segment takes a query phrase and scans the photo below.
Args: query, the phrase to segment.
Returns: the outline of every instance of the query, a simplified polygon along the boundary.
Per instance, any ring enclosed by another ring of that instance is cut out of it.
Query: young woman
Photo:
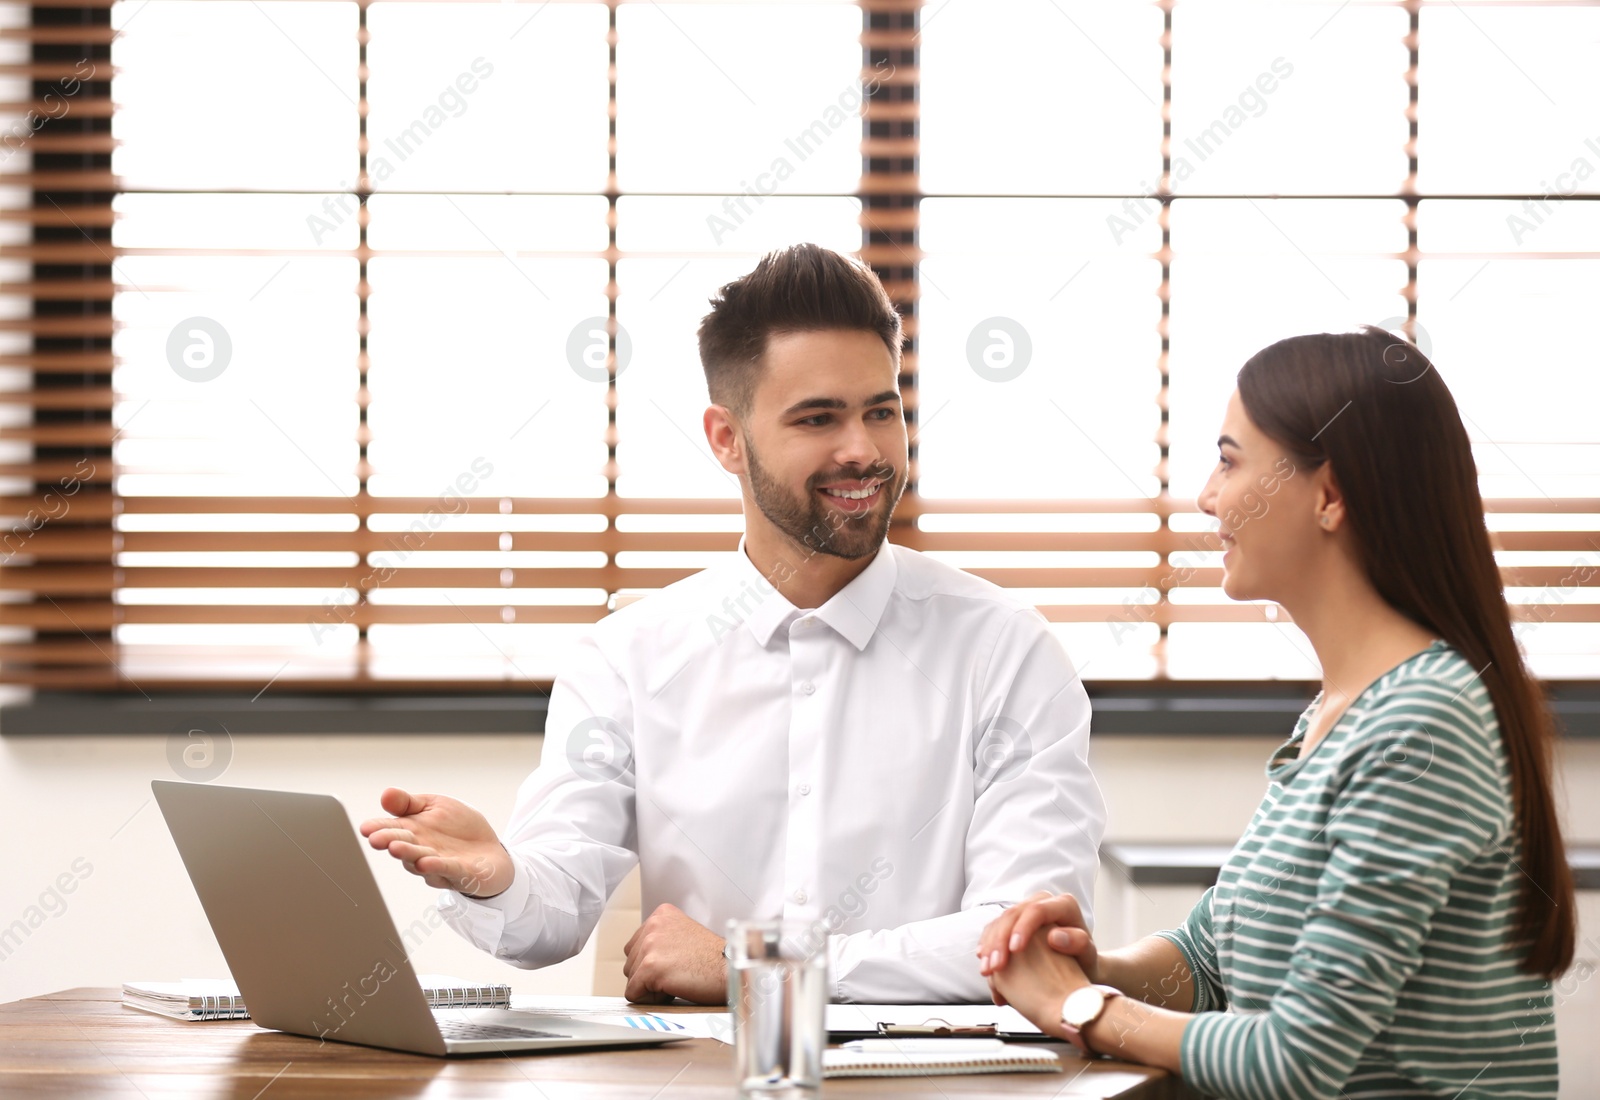
[[[1072,896],[1041,896],[1009,910],[985,929],[978,957],[996,999],[1084,1049],[1179,1071],[1196,1090],[1227,1098],[1555,1096],[1558,1080],[1551,981],[1571,964],[1575,938],[1573,889],[1551,793],[1552,718],[1515,642],[1488,536],[1467,434],[1446,385],[1418,349],[1377,328],[1356,334],[1300,336],[1271,345],[1243,365],[1223,423],[1219,460],[1198,502],[1219,524],[1226,593],[1235,600],[1273,599],[1286,608],[1317,650],[1324,686],[1267,766],[1268,789],[1246,832],[1183,926],[1117,950],[1098,952]]]

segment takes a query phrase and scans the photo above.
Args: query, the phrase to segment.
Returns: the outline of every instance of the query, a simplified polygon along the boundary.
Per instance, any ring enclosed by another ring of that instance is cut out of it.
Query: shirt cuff
[[[1156,936],[1170,942],[1179,950],[1191,972],[1191,984],[1194,992],[1192,1004],[1188,1011],[1194,1014],[1211,1011],[1214,1007],[1211,1003],[1208,986],[1202,971],[1189,945],[1180,937],[1169,932],[1155,932]]]
[[[829,1001],[833,1003],[849,1003],[849,998],[844,991],[844,977],[842,964],[842,958],[845,947],[846,935],[834,933],[827,937],[828,971],[828,980],[830,987]]]
[[[505,927],[520,916],[526,909],[530,895],[530,878],[520,860],[512,855],[513,877],[506,890],[490,898],[474,898],[449,889],[440,892],[439,907],[446,920],[478,947],[503,959],[510,958],[513,952],[502,947]]]

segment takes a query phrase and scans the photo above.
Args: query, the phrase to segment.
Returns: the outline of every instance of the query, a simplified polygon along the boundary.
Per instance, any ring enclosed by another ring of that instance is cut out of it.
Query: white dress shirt
[[[742,543],[738,555],[610,615],[573,652],[550,697],[541,765],[524,781],[504,840],[516,870],[505,892],[482,901],[446,891],[441,903],[450,924],[481,948],[522,967],[547,966],[580,952],[617,883],[639,862],[644,914],[667,902],[722,936],[729,918],[811,917],[827,923],[833,1000],[859,1002],[989,1002],[975,953],[981,929],[1004,908],[1039,890],[1074,893],[1089,913],[1104,821],[1104,803],[1087,766],[1090,703],[1067,655],[1039,612],[991,584],[904,547],[886,542],[865,570],[819,609],[798,610],[773,588],[747,558]]]

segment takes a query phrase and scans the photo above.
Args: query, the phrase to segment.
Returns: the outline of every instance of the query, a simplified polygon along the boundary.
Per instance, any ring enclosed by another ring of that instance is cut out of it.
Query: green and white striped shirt
[[[1552,984],[1518,969],[1524,950],[1512,938],[1521,874],[1508,767],[1488,689],[1458,651],[1437,640],[1369,685],[1305,759],[1299,757],[1312,707],[1268,763],[1268,792],[1218,877],[1181,927],[1161,934],[1181,949],[1194,973],[1196,1014],[1182,1034],[1181,1069],[1192,1088],[1234,1100],[1298,1097],[1554,1097],[1558,1086]]]

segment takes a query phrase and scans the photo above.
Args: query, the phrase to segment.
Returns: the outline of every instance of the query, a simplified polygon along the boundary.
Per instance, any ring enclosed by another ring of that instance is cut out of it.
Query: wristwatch
[[[1088,985],[1079,988],[1067,996],[1062,1005],[1060,1017],[1062,1026],[1069,1041],[1082,1052],[1089,1055],[1095,1054],[1082,1034],[1083,1030],[1100,1018],[1111,998],[1121,995],[1121,991],[1108,985]]]

